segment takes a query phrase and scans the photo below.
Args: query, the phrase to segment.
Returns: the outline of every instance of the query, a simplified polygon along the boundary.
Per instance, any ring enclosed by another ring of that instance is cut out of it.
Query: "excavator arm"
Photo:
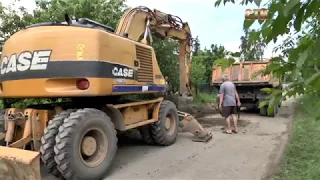
[[[163,39],[168,38],[174,39],[179,41],[179,46],[180,86],[179,90],[180,94],[186,93],[191,94],[189,86],[189,78],[190,56],[192,41],[191,31],[188,23],[184,22],[178,17],[170,14],[166,14],[158,10],[151,10],[146,7],[140,6],[135,8],[130,9],[122,16],[116,29],[115,33],[121,36],[124,36],[135,41],[140,41],[141,43],[148,44],[147,38],[149,37],[151,44],[152,42],[152,35],[158,36]]]
[[[191,31],[188,23],[182,21],[179,17],[164,13],[160,11],[155,9],[153,11],[146,7],[141,6],[136,8],[130,9],[123,15],[119,23],[115,32],[118,35],[126,37],[135,41],[140,41],[141,43],[148,44],[147,38],[150,37],[150,43],[152,43],[152,34],[159,37],[163,39],[169,38],[174,39],[179,41],[180,86],[179,90],[181,95],[191,95],[191,92],[189,84],[189,70],[191,63],[190,56],[192,41]],[[193,141],[202,142],[208,142],[212,138],[212,134],[207,132],[195,118],[190,114],[179,111],[178,110],[178,114],[181,119],[180,123],[181,131],[184,132],[189,132],[195,135]]]

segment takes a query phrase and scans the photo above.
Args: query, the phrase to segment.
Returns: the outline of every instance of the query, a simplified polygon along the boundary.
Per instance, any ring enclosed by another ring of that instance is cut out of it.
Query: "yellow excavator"
[[[107,26],[85,18],[73,20],[66,16],[66,22],[58,23],[42,23],[31,25],[19,31],[13,35],[5,42],[1,58],[0,81],[0,94],[3,98],[4,109],[0,117],[0,141],[4,145],[0,147],[0,177],[6,179],[31,180],[41,180],[40,160],[51,174],[61,179],[72,180],[93,180],[100,179],[106,176],[117,150],[117,133],[136,128],[140,130],[141,134],[146,142],[167,147],[176,141],[179,127],[185,131],[193,133],[196,141],[208,142],[212,138],[212,134],[205,131],[195,118],[189,114],[178,111],[175,104],[162,96],[166,91],[166,83],[158,65],[154,51],[151,45],[153,35],[163,38],[171,38],[179,41],[180,65],[180,95],[188,91],[188,69],[190,62],[191,32],[188,24],[177,17],[144,7],[138,7],[129,10],[124,14],[115,30]],[[69,98],[67,102],[44,103],[21,108],[13,108],[11,100],[19,98]],[[154,99],[143,100],[135,102],[122,102],[121,96],[134,94],[157,94]]]

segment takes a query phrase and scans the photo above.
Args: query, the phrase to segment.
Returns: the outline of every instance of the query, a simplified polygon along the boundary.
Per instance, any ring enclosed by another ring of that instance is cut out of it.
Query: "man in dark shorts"
[[[232,132],[236,133],[238,132],[237,125],[237,115],[236,117],[237,111],[237,106],[241,105],[239,97],[235,86],[232,82],[228,80],[228,76],[223,74],[222,79],[223,83],[221,85],[219,91],[219,108],[221,111],[222,116],[226,119],[227,128],[226,129],[225,133],[232,134]],[[232,130],[230,119],[232,118],[234,126]]]

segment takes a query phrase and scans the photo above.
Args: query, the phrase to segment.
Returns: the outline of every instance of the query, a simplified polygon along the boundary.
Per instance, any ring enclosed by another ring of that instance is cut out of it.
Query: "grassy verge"
[[[196,107],[200,107],[201,104],[206,103],[212,103],[216,102],[216,96],[218,96],[214,93],[210,94],[206,93],[198,93],[198,95],[194,97],[194,98],[193,102]]]
[[[297,108],[293,125],[293,129],[285,155],[282,163],[276,175],[275,180],[316,180],[320,179],[320,109],[319,111],[320,103],[320,98],[310,97],[305,97],[301,100],[301,104]]]

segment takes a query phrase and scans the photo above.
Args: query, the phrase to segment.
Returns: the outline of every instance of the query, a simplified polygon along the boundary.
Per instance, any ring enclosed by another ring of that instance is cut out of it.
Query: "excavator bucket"
[[[39,152],[25,150],[14,148],[7,147],[3,146],[0,146],[0,179],[11,180],[41,180],[40,163],[40,156]]]
[[[189,132],[193,134],[194,134],[194,136],[193,141],[198,142],[207,142],[212,139],[212,133],[207,132],[195,118],[190,114],[184,112],[178,111],[178,114],[181,119],[182,117],[182,120],[180,122],[180,127],[182,132]]]

